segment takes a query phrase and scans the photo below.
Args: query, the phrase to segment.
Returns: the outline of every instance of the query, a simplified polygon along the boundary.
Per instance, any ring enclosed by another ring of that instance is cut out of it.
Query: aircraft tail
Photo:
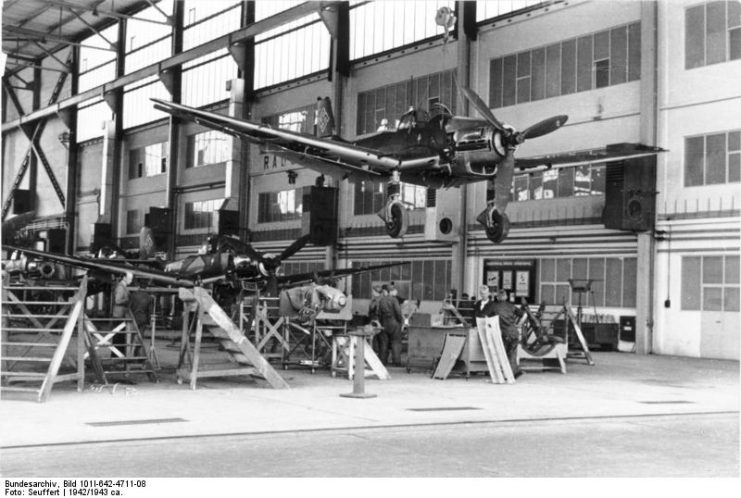
[[[330,137],[336,135],[335,122],[332,110],[331,101],[329,97],[320,98],[317,99],[317,103],[315,121],[315,133],[317,137]]]

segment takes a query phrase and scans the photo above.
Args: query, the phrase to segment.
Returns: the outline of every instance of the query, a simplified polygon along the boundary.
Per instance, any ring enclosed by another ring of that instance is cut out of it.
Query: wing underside
[[[515,168],[521,170],[555,166],[560,167],[573,166],[585,164],[620,160],[653,155],[667,151],[663,148],[634,143],[619,143],[596,148],[582,150],[570,152],[544,155],[525,158],[515,158]]]

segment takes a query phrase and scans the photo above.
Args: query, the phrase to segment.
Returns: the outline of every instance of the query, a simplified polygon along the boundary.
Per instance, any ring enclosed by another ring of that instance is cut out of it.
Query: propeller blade
[[[521,132],[520,136],[522,140],[540,137],[556,130],[565,124],[568,119],[568,115],[559,115],[557,116],[553,116],[537,123],[529,127],[522,132]]]
[[[292,243],[292,244],[282,251],[278,258],[279,262],[289,258],[296,253],[305,246],[308,242],[310,238],[310,233],[301,237]]]
[[[457,83],[457,79],[454,77],[455,84],[462,96],[469,101],[486,120],[490,124],[499,131],[502,132],[507,133],[507,131],[502,124],[493,114],[485,102],[481,98],[480,96],[470,89],[462,86]]]

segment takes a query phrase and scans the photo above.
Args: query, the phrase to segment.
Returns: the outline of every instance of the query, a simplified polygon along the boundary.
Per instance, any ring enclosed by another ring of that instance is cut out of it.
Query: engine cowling
[[[470,130],[459,130],[455,132],[453,138],[455,145],[456,157],[451,166],[453,176],[474,176],[491,177],[496,171],[496,166],[506,155],[506,148],[503,143],[502,134],[492,128],[483,127]]]

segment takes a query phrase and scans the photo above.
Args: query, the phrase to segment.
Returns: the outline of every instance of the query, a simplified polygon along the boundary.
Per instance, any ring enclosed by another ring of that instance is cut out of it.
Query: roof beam
[[[157,5],[151,0],[145,0],[150,6],[156,10],[163,16],[167,19],[169,24],[172,24],[173,20],[171,16],[169,16]]]
[[[78,20],[84,24],[97,35],[110,45],[110,47],[115,50],[116,49],[116,45],[103,35],[100,30],[97,29],[83,18],[79,13],[72,9],[68,7],[67,10],[77,17]]]
[[[35,64],[23,64],[15,62],[9,61],[6,64],[14,66],[19,69],[26,68],[31,68],[52,71],[56,72],[67,73],[71,72],[70,68],[66,69],[58,68],[46,66]]]
[[[62,68],[68,71],[72,69],[69,67],[52,52],[48,50],[42,45],[36,41],[33,42],[44,52],[50,57],[60,64]]]
[[[74,45],[94,49],[110,51],[115,51],[115,48],[108,48],[79,43],[64,37],[60,36],[36,31],[25,28],[21,28],[7,25],[2,27],[7,31],[26,37],[30,41],[38,40],[44,43],[48,41],[55,41],[67,45]]]
[[[73,4],[64,0],[45,0],[49,4],[64,7],[70,10],[73,9],[82,9],[91,12],[95,16],[107,17],[117,19],[129,19],[163,25],[172,25],[171,20],[163,21],[142,18],[130,15],[112,11],[100,9],[97,8],[97,6],[93,7],[81,5]]]
[[[277,28],[285,24],[318,12],[319,2],[304,2],[270,17],[254,23],[244,28],[239,29],[157,63],[148,66],[110,82],[62,100],[55,104],[33,112],[16,120],[2,125],[2,131],[5,132],[14,128],[56,113],[65,108],[77,105],[148,77],[156,75],[169,69],[174,68],[225,47],[247,40],[267,31]]]

